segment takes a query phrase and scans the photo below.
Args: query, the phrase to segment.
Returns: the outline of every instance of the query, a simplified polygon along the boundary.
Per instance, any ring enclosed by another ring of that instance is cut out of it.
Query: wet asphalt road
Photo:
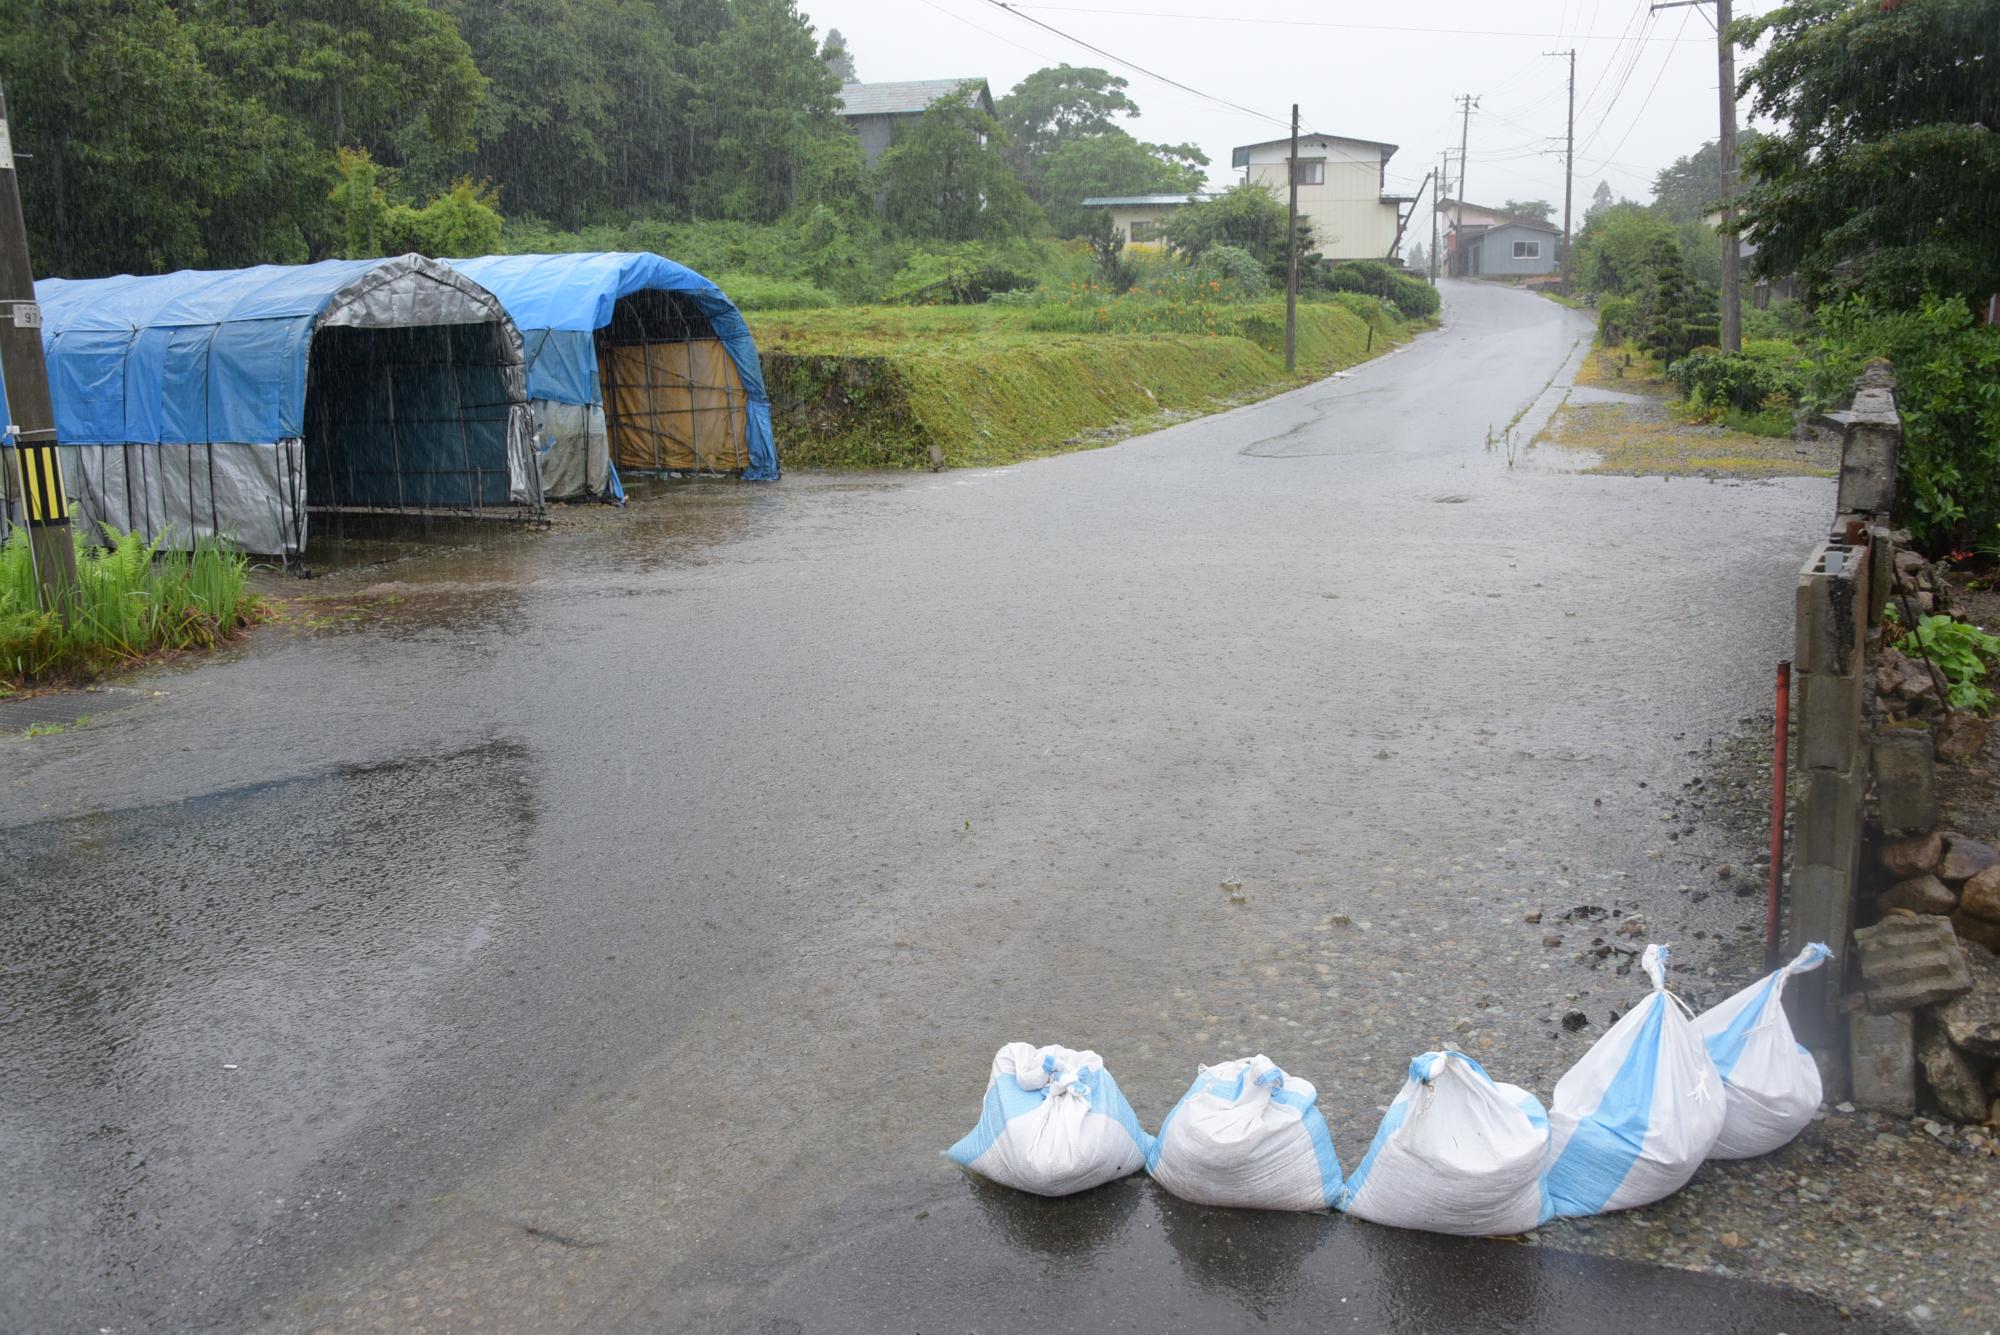
[[[161,696],[56,737],[1,741],[0,867],[9,929],[0,945],[0,1326],[8,1330],[751,1330],[1240,1329],[1288,1319],[1353,1330],[1819,1330],[1832,1309],[1783,1291],[1523,1247],[1405,1235],[1342,1219],[1224,1214],[1179,1206],[1140,1179],[1057,1204],[984,1188],[937,1157],[975,1119],[990,1052],[1009,1038],[1098,1048],[1151,1125],[1203,1062],[1262,1051],[1319,1083],[1338,1151],[1351,1168],[1412,1054],[1451,1040],[1543,1095],[1638,985],[1574,948],[1548,949],[1523,913],[1587,903],[1645,915],[1695,993],[1739,981],[1753,902],[1689,892],[1727,850],[1661,823],[1657,794],[1691,774],[1690,750],[1754,710],[1788,638],[1790,574],[1831,504],[1827,482],[1729,484],[1575,476],[1574,464],[1485,444],[1517,415],[1530,435],[1580,354],[1586,319],[1522,293],[1455,287],[1446,329],[1344,378],[1118,446],[1011,468],[930,476],[792,476],[776,487],[694,486],[542,535],[492,534],[305,586],[367,603],[359,623],[327,603],[219,661],[141,676]],[[1593,1015],[1582,1036],[1554,1023],[1573,1004]]]

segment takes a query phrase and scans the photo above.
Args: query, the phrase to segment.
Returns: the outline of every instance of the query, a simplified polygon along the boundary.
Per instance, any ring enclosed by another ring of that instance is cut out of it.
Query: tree
[[[801,172],[835,136],[853,137],[837,115],[840,81],[821,59],[811,26],[791,0],[730,0],[730,25],[696,52],[697,91],[687,132],[694,149],[692,203],[698,215],[756,222],[772,222],[797,203]]]
[[[820,59],[834,76],[844,83],[857,82],[857,74],[854,59],[844,37],[837,28],[828,28],[820,53]]]
[[[1014,173],[1007,157],[1008,136],[996,120],[973,104],[963,92],[939,98],[884,152],[878,164],[886,219],[891,227],[907,236],[947,242],[1000,239],[1028,234],[1041,220],[1040,213]]]
[[[1645,276],[1637,292],[1634,319],[1641,341],[1666,364],[1685,356],[1693,347],[1715,343],[1718,333],[1718,315],[1710,294],[1698,287],[1688,273],[1678,243],[1670,233],[1655,234],[1647,251]]]
[[[1043,172],[1059,148],[1070,140],[1104,134],[1118,128],[1116,118],[1137,118],[1140,109],[1124,93],[1129,81],[1102,69],[1063,64],[1034,71],[995,104],[997,115],[1012,141],[1016,165],[1032,192],[1038,192]]]
[[[1081,209],[1080,201],[1095,196],[1167,194],[1186,196],[1202,188],[1207,158],[1193,144],[1163,145],[1144,143],[1117,129],[1063,143],[1050,160],[1042,180],[1042,197],[1051,227],[1062,236],[1084,236],[1091,228],[1090,214],[1100,211]]]
[[[1976,298],[2000,289],[2000,216],[1991,205],[2000,190],[2000,36],[1991,0],[1854,3],[1850,0],[1798,0],[1735,26],[1738,43],[1766,42],[1765,51],[1744,77],[1757,115],[1780,126],[1755,143],[1745,164],[1758,181],[1745,191],[1739,209],[1740,228],[1758,247],[1753,266],[1763,276],[1799,275],[1814,300],[1858,288],[1906,305],[1925,291]]]
[[[1591,202],[1585,213],[1586,223],[1604,209],[1608,208],[1615,202],[1613,193],[1607,181],[1601,179],[1592,194]]]
[[[1409,250],[1405,263],[1409,269],[1419,272],[1428,272],[1429,258],[1423,243],[1415,243]]]
[[[0,79],[5,83],[31,250],[38,274],[78,276],[306,258],[297,214],[326,204],[313,147],[297,126],[214,76],[204,60],[198,27],[163,0],[47,0],[10,6],[14,18],[0,28]]]
[[[1165,228],[1170,247],[1194,260],[1211,246],[1225,244],[1239,247],[1254,256],[1278,282],[1284,283],[1287,267],[1287,208],[1260,184],[1242,183],[1214,198],[1179,208],[1170,218]],[[1309,219],[1303,216],[1298,219],[1298,246],[1302,271],[1318,258],[1309,254],[1315,241]]]
[[[1503,207],[1505,212],[1516,214],[1545,222],[1549,221],[1555,207],[1550,202],[1543,200],[1515,200],[1509,199]]]

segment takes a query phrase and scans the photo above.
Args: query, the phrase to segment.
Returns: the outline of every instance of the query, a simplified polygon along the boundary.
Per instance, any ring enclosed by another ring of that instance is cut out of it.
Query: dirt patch
[[[2000,845],[2000,720],[1988,728],[1986,744],[1967,765],[1940,764],[1937,770],[1941,825],[1994,845]],[[1954,616],[1991,632],[2000,633],[2000,592],[1991,583],[2000,579],[2000,570],[1989,570],[1976,579],[1954,573],[1946,576],[1949,586],[1947,604]],[[1989,674],[1987,685],[1996,687],[1995,674]]]
[[[1677,419],[1664,399],[1649,396],[1608,403],[1565,402],[1533,443],[1537,446],[1595,454],[1598,460],[1584,470],[1591,473],[1636,476],[1668,475],[1719,478],[1768,478],[1786,476],[1836,476],[1839,468],[1839,443],[1818,438],[1800,439],[1767,437]],[[1600,361],[1605,354],[1594,350],[1586,364]],[[1641,389],[1630,383],[1616,387],[1629,392]]]

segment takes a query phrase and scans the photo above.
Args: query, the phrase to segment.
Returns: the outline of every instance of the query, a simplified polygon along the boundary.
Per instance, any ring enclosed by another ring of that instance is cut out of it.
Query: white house
[[[1127,249],[1158,250],[1163,248],[1166,223],[1175,211],[1186,204],[1213,198],[1207,191],[1191,194],[1164,194],[1090,197],[1080,201],[1080,206],[1087,209],[1102,209],[1109,212],[1113,227],[1125,235]]]
[[[1397,150],[1397,145],[1329,135],[1300,135],[1297,162],[1291,167],[1298,183],[1298,212],[1312,223],[1316,250],[1330,260],[1389,258],[1396,254],[1414,197],[1388,193],[1386,185],[1386,164]],[[1244,181],[1262,185],[1282,201],[1287,200],[1290,137],[1234,148],[1231,165],[1244,170]]]

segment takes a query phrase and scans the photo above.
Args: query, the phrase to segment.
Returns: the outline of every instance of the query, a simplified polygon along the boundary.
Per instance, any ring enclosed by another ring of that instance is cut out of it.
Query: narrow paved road
[[[1232,1329],[1289,1317],[1363,1330],[1818,1329],[1829,1309],[1779,1291],[1525,1248],[1400,1234],[1337,1218],[1227,1215],[1177,1206],[1141,1179],[1053,1205],[980,1186],[937,1157],[975,1118],[990,1053],[1010,1038],[1098,1048],[1153,1125],[1202,1062],[1261,1051],[1319,1082],[1340,1155],[1352,1166],[1412,1054],[1451,1040],[1544,1095],[1636,983],[1543,944],[1523,913],[1585,902],[1644,912],[1694,985],[1732,981],[1748,907],[1686,895],[1701,835],[1666,844],[1654,794],[1688,774],[1688,752],[1755,708],[1787,636],[1790,573],[1831,503],[1824,482],[1734,485],[1584,477],[1487,437],[1537,425],[1589,331],[1585,319],[1526,294],[1455,287],[1446,329],[1346,377],[1110,448],[999,470],[926,476],[795,476],[774,487],[696,486],[541,536],[499,535],[309,586],[373,598],[378,618],[267,629],[226,661],[144,675],[163,695],[61,736],[2,742],[0,992],[0,1326],[10,1330],[519,1330]],[[1593,1017],[1581,1036],[1554,1022],[1573,1003]]]

